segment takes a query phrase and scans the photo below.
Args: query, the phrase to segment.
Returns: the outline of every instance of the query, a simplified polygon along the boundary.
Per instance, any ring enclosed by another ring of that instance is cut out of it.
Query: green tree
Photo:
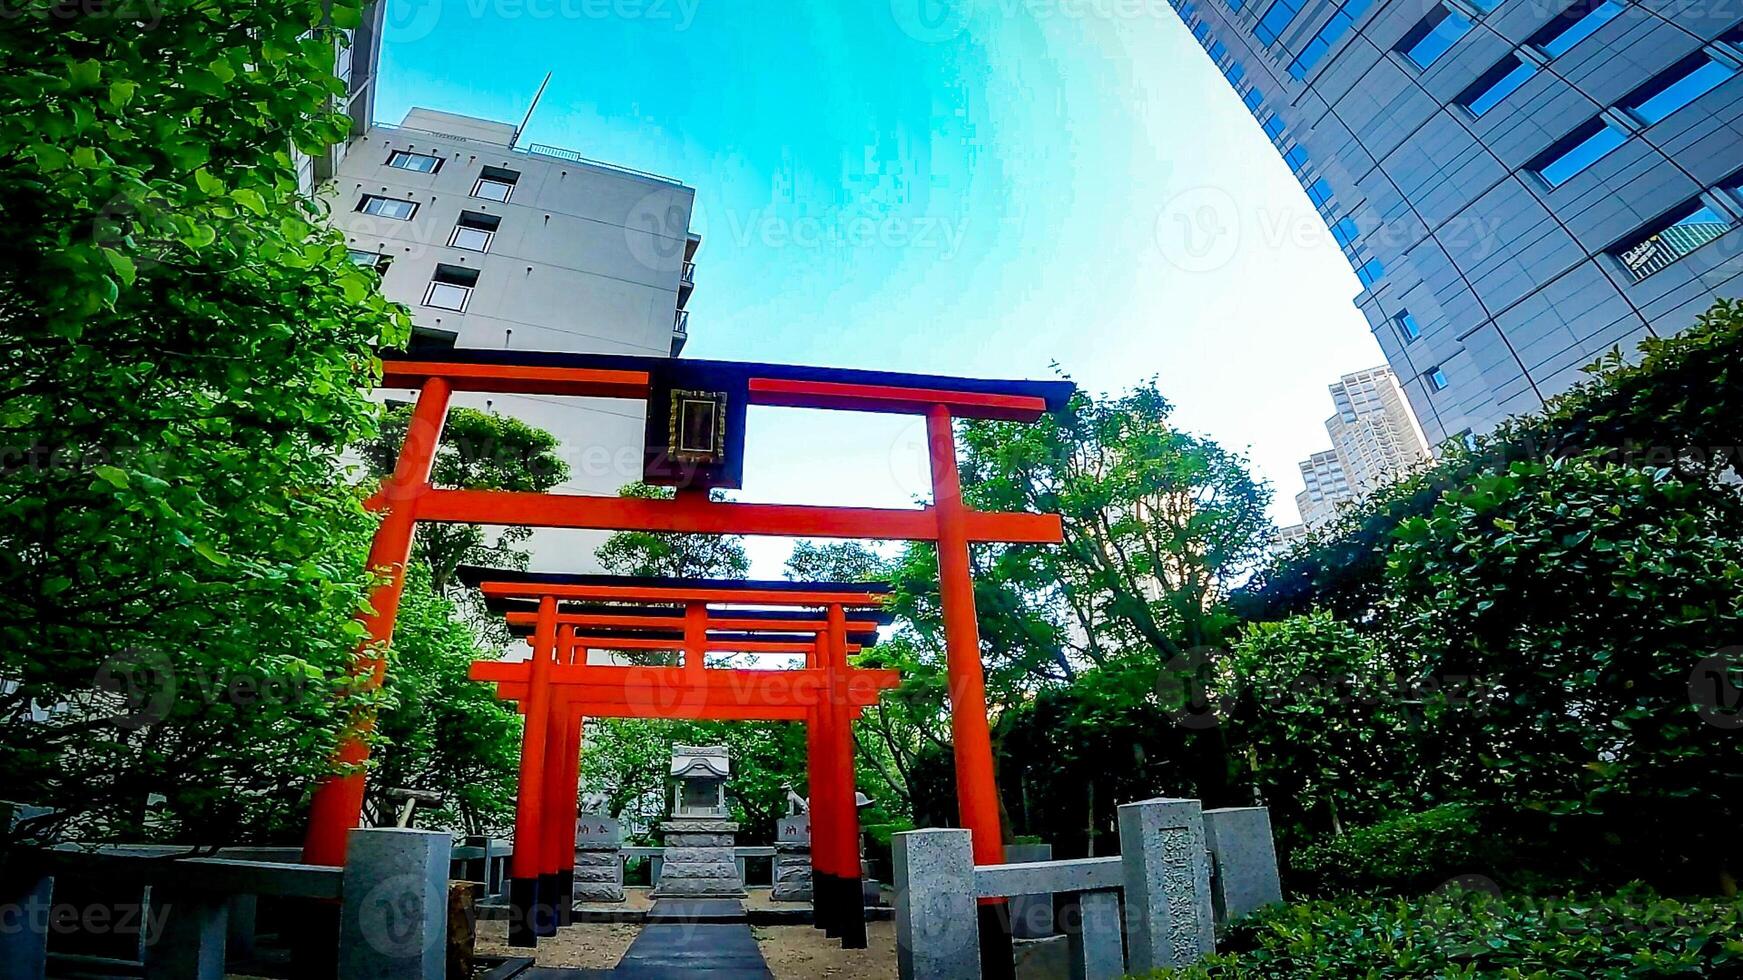
[[[344,136],[348,120],[333,109],[344,89],[332,72],[339,29],[359,23],[357,0],[219,6],[186,0],[74,10],[48,0],[27,0],[8,9],[0,78],[0,214],[11,231],[0,244],[0,433],[7,448],[0,512],[0,771],[8,795],[52,807],[84,837],[138,836],[150,825],[187,841],[278,835],[296,818],[307,781],[327,766],[358,628],[353,621],[366,584],[358,556],[369,525],[354,492],[339,479],[338,452],[371,433],[378,412],[364,394],[379,376],[374,345],[403,342],[410,326],[298,190],[293,148],[315,153]],[[119,695],[91,695],[94,680]]]
[[[749,566],[741,536],[686,533],[627,531],[614,534],[594,552],[601,564],[612,574],[676,578],[739,578],[748,574]],[[624,488],[620,496],[639,499],[671,499],[675,493],[670,489],[637,482]],[[710,499],[721,500],[721,491],[710,491]]]
[[[465,408],[453,408],[449,412],[432,470],[432,484],[445,488],[546,492],[568,478],[569,468],[558,453],[559,441],[552,434],[513,417]],[[483,526],[469,524],[423,524],[414,539],[414,554],[429,565],[435,591],[448,592],[455,568],[462,564],[525,569],[530,556],[520,546],[533,534],[530,528],[511,525],[492,534]],[[412,407],[398,404],[387,413],[378,435],[363,445],[363,455],[371,476],[379,480],[391,475],[410,422]]]
[[[1060,549],[1024,549],[1036,566],[1027,577],[1032,584],[1053,583],[1049,594],[1074,655],[1100,664],[1141,644],[1162,658],[1220,641],[1233,624],[1225,605],[1230,588],[1262,560],[1272,525],[1266,513],[1271,491],[1251,476],[1246,459],[1204,438],[1180,431],[1169,420],[1174,408],[1151,381],[1119,396],[1075,396],[1065,411],[1033,425],[981,421],[964,426],[964,481],[971,501],[989,509],[1031,509],[1063,516],[1065,543]]]
[[[435,590],[429,565],[415,561],[409,568],[396,626],[392,659],[385,682],[385,702],[377,719],[378,735],[384,744],[375,754],[376,767],[369,778],[369,816],[379,823],[392,823],[395,805],[386,797],[389,789],[409,788],[439,793],[444,801],[439,807],[419,810],[418,825],[459,828],[470,834],[499,832],[512,823],[522,725],[515,708],[497,698],[494,686],[470,680],[470,664],[484,655],[479,638],[453,600]]]

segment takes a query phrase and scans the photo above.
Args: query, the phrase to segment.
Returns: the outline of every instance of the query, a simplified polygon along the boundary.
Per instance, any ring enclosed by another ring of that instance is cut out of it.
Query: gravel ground
[[[556,937],[541,939],[538,944],[536,962],[538,966],[595,969],[614,968],[639,931],[641,926],[630,924],[600,924],[588,923],[562,929]],[[526,956],[526,949],[507,946],[507,920],[487,920],[478,922],[477,953],[509,956]]]
[[[887,980],[897,975],[895,929],[892,921],[867,922],[868,949],[860,950],[842,950],[838,941],[826,938],[823,932],[808,925],[763,927],[753,927],[753,933],[776,980],[817,980],[822,977],[840,980]]]

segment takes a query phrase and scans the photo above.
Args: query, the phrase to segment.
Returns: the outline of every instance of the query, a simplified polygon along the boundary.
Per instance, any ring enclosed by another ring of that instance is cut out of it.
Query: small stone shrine
[[[576,830],[573,900],[580,903],[616,903],[625,901],[622,855],[622,831],[620,822],[604,814],[589,813],[578,816]]]
[[[743,898],[746,894],[735,858],[735,840],[738,824],[730,820],[725,798],[725,784],[731,770],[726,746],[674,746],[670,772],[674,780],[671,820],[658,825],[664,839],[661,874],[653,897],[716,898]]]

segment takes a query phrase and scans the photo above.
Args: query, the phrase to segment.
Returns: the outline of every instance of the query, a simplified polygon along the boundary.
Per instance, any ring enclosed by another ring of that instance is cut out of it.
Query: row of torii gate
[[[383,514],[368,560],[384,577],[374,592],[355,666],[365,686],[381,683],[416,524],[438,522],[605,530],[929,541],[937,547],[959,816],[972,835],[976,864],[1003,863],[1003,844],[988,727],[969,551],[971,543],[1059,543],[1063,534],[1056,514],[975,512],[962,500],[953,427],[956,418],[1033,421],[1064,406],[1074,387],[1065,381],[1002,381],[738,362],[451,348],[384,357],[383,388],[420,392],[395,471],[369,504]],[[848,946],[864,946],[851,721],[900,680],[895,671],[853,668],[848,656],[875,641],[885,589],[867,584],[636,579],[467,568],[461,574],[533,647],[530,660],[479,662],[472,672],[525,714],[511,868],[511,942],[529,946],[565,921],[584,717],[792,720],[806,723],[817,917]],[[429,477],[452,398],[456,392],[628,399],[647,403],[643,480],[677,488],[672,500],[435,488]],[[933,499],[929,506],[901,509],[711,501],[710,489],[742,487],[745,420],[750,404],[913,415],[926,419]],[[342,865],[348,832],[361,819],[372,716],[360,713],[341,742],[334,772],[315,793],[303,855],[308,864]],[[981,905],[982,960],[990,975],[1010,975],[1009,922],[1001,899]],[[802,654],[806,666],[791,671],[708,667],[709,652]],[[673,651],[679,662],[665,667],[589,664],[589,649]]]

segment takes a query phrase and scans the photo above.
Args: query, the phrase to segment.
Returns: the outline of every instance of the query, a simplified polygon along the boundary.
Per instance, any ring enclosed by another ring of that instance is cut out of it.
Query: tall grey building
[[[1715,298],[1743,295],[1737,226],[1743,215],[1743,9],[1731,5],[1614,0],[1169,0],[1282,155],[1355,269],[1364,291],[1356,298],[1432,444],[1487,431],[1508,416],[1532,411],[1582,378],[1580,368],[1615,346],[1629,353],[1643,338],[1684,330]]]
[[[675,180],[587,159],[576,151],[538,144],[520,145],[514,125],[414,107],[399,125],[373,124],[351,141],[323,195],[356,260],[380,270],[386,296],[409,307],[419,341],[467,347],[677,356],[688,336],[687,304],[694,287],[694,260],[701,239],[689,230],[695,191]],[[609,496],[641,476],[644,406],[634,402],[518,395],[459,395],[455,403],[511,416],[556,434],[571,477],[556,491]],[[591,570],[597,535],[551,530],[537,534],[532,545],[539,567],[558,571]]]

